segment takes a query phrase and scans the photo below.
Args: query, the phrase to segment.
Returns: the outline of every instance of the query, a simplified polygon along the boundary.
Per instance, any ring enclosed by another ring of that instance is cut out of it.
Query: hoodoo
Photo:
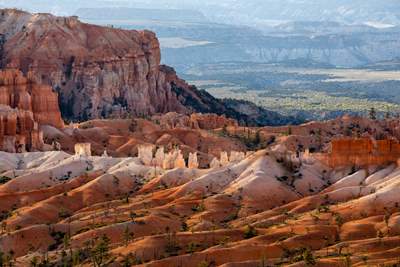
[[[59,110],[57,93],[53,92],[50,86],[41,85],[26,77],[20,71],[12,69],[0,70],[0,149],[9,152],[19,152],[39,150],[43,149],[44,141],[40,125],[50,125],[58,128],[62,128],[64,124]]]

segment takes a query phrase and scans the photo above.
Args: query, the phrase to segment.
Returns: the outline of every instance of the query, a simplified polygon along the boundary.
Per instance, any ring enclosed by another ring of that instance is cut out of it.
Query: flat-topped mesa
[[[33,113],[34,120],[41,125],[50,125],[61,129],[64,125],[58,105],[58,97],[57,93],[53,92],[52,88],[49,86],[37,84],[26,77],[19,70],[9,69],[4,70],[0,70],[0,104],[21,110],[29,111]]]
[[[384,165],[397,162],[400,157],[400,144],[395,140],[374,140],[370,138],[360,138],[358,139],[346,138],[336,139],[331,142],[331,148],[329,154],[323,156],[328,165],[332,167],[332,168],[352,166],[363,167],[375,165]]]

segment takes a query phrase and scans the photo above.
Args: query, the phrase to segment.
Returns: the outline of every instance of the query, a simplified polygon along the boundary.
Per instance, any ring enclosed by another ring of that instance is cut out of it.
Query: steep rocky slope
[[[49,14],[31,14],[14,10],[2,10],[1,15],[0,31],[5,39],[2,62],[4,67],[16,67],[27,73],[38,82],[50,85],[60,93],[60,104],[64,115],[68,118],[86,119],[107,116],[112,113],[121,113],[128,111],[135,115],[156,113],[171,110],[185,111],[185,109],[173,95],[164,73],[159,70],[160,57],[159,42],[153,33],[146,31],[128,31],[102,27],[81,23],[76,17],[62,18],[53,16]]]
[[[64,124],[62,120],[58,105],[57,95],[50,86],[43,85],[35,83],[32,77],[25,77],[20,71],[13,69],[0,70],[0,105],[8,106],[13,108],[32,112],[34,118],[39,124],[46,125],[50,125],[58,128],[62,128]]]
[[[101,120],[94,120],[78,124],[74,124],[62,129],[57,129],[51,126],[46,126],[42,127],[44,134],[44,139],[46,143],[50,145],[54,142],[59,142],[61,150],[69,153],[73,153],[75,143],[80,142],[91,143],[93,155],[101,156],[105,150],[110,156],[119,157],[133,156],[138,155],[138,147],[142,145],[147,145],[155,147],[164,147],[166,151],[170,151],[179,145],[185,158],[188,158],[189,153],[197,152],[201,167],[208,166],[215,156],[219,156],[222,151],[245,151],[246,147],[244,143],[237,139],[221,135],[212,131],[226,127],[237,127],[236,121],[212,114],[193,114],[190,116],[174,113],[167,113],[167,114],[153,116],[150,121],[142,119],[123,119]]]
[[[140,116],[175,111],[180,113],[201,112],[225,114],[230,117],[255,123],[252,119],[236,110],[228,107],[207,93],[199,91],[178,78],[172,68],[160,65],[160,52],[159,43],[154,33],[147,31],[124,30],[87,24],[80,22],[77,17],[56,17],[49,14],[32,14],[21,11],[9,9],[0,10],[0,33],[2,38],[1,61],[3,68],[7,67],[18,68],[37,83],[50,85],[53,89],[59,93],[59,102],[64,119],[79,121],[90,119],[114,116],[125,116],[129,115]]]
[[[33,81],[23,75],[20,71],[11,69],[0,70],[0,150],[11,152],[17,152],[30,151],[43,149],[44,142],[43,139],[43,134],[40,129],[40,125],[47,125],[60,128],[64,125],[59,109],[58,104],[57,94],[52,91],[51,87],[34,83]]]
[[[59,152],[16,154],[0,153],[3,176],[12,178],[0,186],[0,194],[2,217],[2,232],[0,236],[0,249],[6,256],[10,255],[17,266],[27,266],[34,262],[48,261],[62,265],[70,263],[89,265],[98,260],[114,266],[269,266],[277,264],[283,266],[306,266],[317,264],[321,266],[374,266],[398,263],[400,238],[398,196],[399,182],[399,169],[395,164],[359,170],[354,173],[349,169],[330,169],[314,158],[305,158],[296,173],[302,174],[291,183],[285,178],[294,174],[287,164],[278,161],[280,155],[272,150],[262,150],[243,160],[221,168],[204,170],[178,169],[167,171],[143,166],[137,158],[79,157]],[[97,252],[102,246],[104,254]]]

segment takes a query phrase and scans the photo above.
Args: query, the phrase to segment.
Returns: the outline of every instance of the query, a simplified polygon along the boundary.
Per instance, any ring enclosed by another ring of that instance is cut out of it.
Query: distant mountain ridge
[[[74,13],[82,19],[96,19],[100,17],[105,19],[116,20],[152,20],[157,21],[161,20],[166,21],[197,22],[206,21],[206,18],[201,12],[192,10],[184,9],[155,9],[137,8],[117,7],[112,8],[80,8]]]

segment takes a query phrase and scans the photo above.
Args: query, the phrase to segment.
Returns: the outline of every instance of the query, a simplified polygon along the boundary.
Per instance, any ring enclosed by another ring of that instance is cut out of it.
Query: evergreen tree
[[[377,118],[377,116],[376,111],[374,107],[372,107],[369,112],[369,118],[372,120],[376,120]]]
[[[127,225],[126,227],[123,234],[124,243],[125,247],[127,247],[129,243],[133,238],[133,233],[129,231],[129,227]]]
[[[110,239],[105,235],[103,235],[97,242],[93,248],[91,250],[91,258],[92,262],[95,267],[99,267],[103,266],[108,259],[110,257],[109,252]]]

